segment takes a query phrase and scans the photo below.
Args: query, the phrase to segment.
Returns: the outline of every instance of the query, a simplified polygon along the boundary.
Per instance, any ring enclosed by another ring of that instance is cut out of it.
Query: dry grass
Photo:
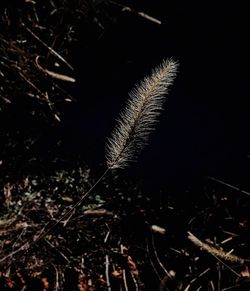
[[[0,184],[0,290],[113,290],[161,290],[182,291],[201,290],[218,291],[250,289],[249,255],[250,251],[249,192],[219,179],[209,180],[202,190],[197,191],[190,189],[188,193],[142,193],[137,186],[108,176],[86,199],[84,205],[76,208],[61,220],[60,219],[82,196],[85,191],[91,187],[93,180],[87,167],[74,167],[68,170],[58,166],[58,170],[36,175],[17,172],[18,157],[16,145],[24,135],[20,128],[14,142],[9,131],[9,124],[2,122],[1,127],[6,130],[6,134],[1,133]],[[98,18],[98,11],[87,1],[50,1],[45,6],[43,1],[20,1],[20,6],[10,6],[1,10],[0,23],[2,29],[0,35],[0,101],[1,115],[16,106],[22,117],[27,113],[48,123],[52,121],[56,123],[60,120],[60,105],[73,100],[67,91],[76,79],[70,59],[70,47],[77,37],[79,23],[95,23],[102,30],[102,23]],[[142,12],[138,13],[129,7],[113,4],[129,13],[133,13],[159,26],[160,21]],[[28,132],[23,148],[30,148],[34,141]],[[47,234],[45,230],[56,223],[57,227]],[[45,236],[35,244],[37,237],[45,234]],[[71,5],[77,5],[78,9],[72,9]],[[76,13],[72,24],[72,13]],[[24,155],[22,147],[18,153]]]

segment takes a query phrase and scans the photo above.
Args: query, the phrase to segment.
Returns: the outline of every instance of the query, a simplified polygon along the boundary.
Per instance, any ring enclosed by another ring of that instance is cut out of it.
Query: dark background
[[[164,59],[172,57],[179,62],[179,72],[167,98],[165,109],[155,132],[151,135],[150,142],[137,161],[120,175],[124,178],[138,182],[146,188],[188,187],[201,183],[206,176],[210,175],[250,190],[248,179],[249,171],[249,117],[250,109],[248,105],[249,89],[249,20],[248,11],[241,1],[230,3],[207,1],[198,3],[187,1],[159,1],[125,1],[115,3],[104,1],[108,12],[106,18],[102,14],[93,15],[97,24],[88,31],[84,26],[80,38],[71,49],[70,63],[74,66],[77,80],[76,87],[70,89],[76,101],[64,111],[60,125],[51,128],[43,134],[38,146],[34,146],[34,156],[43,151],[46,156],[57,155],[66,160],[86,162],[97,175],[105,165],[105,142],[114,127],[117,116],[123,108],[130,89]],[[138,15],[135,11],[141,11],[161,21],[159,25]],[[117,3],[134,8],[134,12],[124,11]],[[60,140],[60,147],[56,146]],[[32,127],[32,123],[26,125]]]
[[[142,11],[162,21],[162,25],[158,25],[130,12],[122,11],[113,24],[109,24],[97,39],[93,39],[90,44],[85,45],[84,41],[77,47],[73,62],[78,74],[78,83],[74,93],[79,101],[76,107],[69,111],[62,131],[68,135],[64,149],[66,154],[77,153],[92,167],[97,168],[104,160],[104,144],[115,123],[115,119],[124,106],[128,91],[144,76],[164,58],[172,57],[179,61],[179,73],[165,104],[166,109],[155,132],[151,136],[150,145],[144,150],[137,163],[133,165],[123,174],[133,179],[142,179],[145,187],[164,187],[168,185],[183,185],[184,187],[197,183],[208,174],[242,186],[248,186],[249,164],[249,117],[250,109],[248,105],[249,87],[249,53],[248,36],[249,36],[247,11],[240,1],[230,4],[208,2],[196,3],[173,1],[149,1],[145,4],[128,1],[128,5],[138,11]]]

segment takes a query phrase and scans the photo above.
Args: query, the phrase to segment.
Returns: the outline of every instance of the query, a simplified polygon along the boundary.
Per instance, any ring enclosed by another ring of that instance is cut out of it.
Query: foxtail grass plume
[[[125,108],[121,113],[116,125],[111,136],[108,140],[106,146],[106,158],[108,169],[124,168],[132,161],[136,159],[141,150],[147,142],[150,132],[154,130],[157,119],[163,108],[163,104],[170,85],[172,84],[177,71],[177,63],[171,59],[162,61],[162,64],[154,69],[150,76],[144,78],[131,92]]]

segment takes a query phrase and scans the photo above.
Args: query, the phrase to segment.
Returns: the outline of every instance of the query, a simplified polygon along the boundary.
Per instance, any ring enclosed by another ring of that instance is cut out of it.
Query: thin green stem
[[[91,187],[87,192],[83,194],[81,198],[76,203],[71,206],[69,210],[58,219],[56,223],[55,223],[50,227],[46,230],[46,226],[44,231],[37,236],[31,243],[27,243],[27,242],[18,249],[0,259],[0,264],[8,258],[22,251],[27,251],[38,242],[45,238],[51,231],[55,229],[57,225],[61,222],[73,212],[76,208],[80,206],[83,201],[94,189],[104,178],[110,170],[110,168],[107,168],[104,172]]]
[[[33,244],[39,241],[43,238],[49,233],[61,222],[67,217],[79,206],[80,206],[83,201],[94,189],[103,179],[107,174],[110,169],[108,167],[104,172],[99,178],[91,187],[85,194],[83,194],[79,201],[78,201],[74,204],[70,208],[66,213],[62,215],[56,223],[52,225],[49,229],[44,232],[39,236],[36,238]]]

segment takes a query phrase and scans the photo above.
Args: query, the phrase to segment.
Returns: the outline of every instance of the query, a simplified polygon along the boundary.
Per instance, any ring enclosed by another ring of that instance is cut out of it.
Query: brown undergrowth
[[[1,273],[1,290],[64,290],[137,290],[249,290],[249,223],[248,219],[249,207],[248,197],[209,182],[203,189],[203,199],[199,199],[196,193],[185,193],[190,197],[183,197],[181,201],[166,193],[159,199],[149,195],[142,195],[140,190],[129,184],[124,185],[116,179],[107,178],[86,200],[81,208],[77,209],[42,240],[32,246],[36,234],[43,232],[45,226],[53,224],[90,185],[92,181],[89,170],[85,167],[80,167],[76,170],[58,171],[48,177],[28,177],[15,184],[5,183],[1,194],[2,205],[0,225],[1,247],[0,255]],[[194,195],[195,201],[187,203]]]

